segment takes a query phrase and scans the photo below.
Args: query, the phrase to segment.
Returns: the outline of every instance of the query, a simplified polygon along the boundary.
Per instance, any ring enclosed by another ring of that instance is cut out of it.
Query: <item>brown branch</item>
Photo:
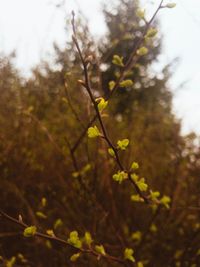
[[[132,67],[137,61],[139,57],[138,57],[136,53],[139,48],[143,42],[145,38],[145,36],[148,30],[155,18],[157,14],[162,7],[163,1],[165,0],[162,0],[159,5],[155,12],[149,21],[149,22],[146,23],[146,26],[143,32],[141,37],[138,41],[128,60],[127,61],[125,66],[121,73],[120,77],[117,80],[113,89],[110,93],[107,98],[107,100],[110,99],[110,98],[117,89],[119,87],[120,83],[124,78],[125,75],[127,71],[129,71]],[[87,131],[87,130],[93,123],[97,118],[98,117],[97,114],[95,114],[81,134],[80,136],[74,145],[72,149],[74,151],[78,148]],[[74,22],[74,12],[72,22],[73,30],[74,34],[76,32]],[[82,57],[81,62],[83,59],[83,57],[81,56]]]
[[[116,162],[119,167],[121,171],[123,171],[127,172],[119,158],[118,150],[112,143],[108,135],[104,124],[100,113],[98,107],[98,105],[93,95],[88,72],[88,62],[86,61],[85,60],[79,45],[76,35],[76,31],[74,17],[74,12],[73,14],[72,23],[73,33],[74,35],[72,37],[78,52],[83,68],[84,77],[84,81],[80,81],[80,84],[85,87],[87,92],[94,107],[96,113],[96,117],[97,117],[100,124],[103,135],[102,137],[104,138],[109,147],[113,149],[115,156]],[[134,187],[136,191],[145,202],[145,203],[149,203],[148,199],[142,192],[139,188],[137,184],[132,180],[131,175],[132,174],[128,173],[128,179]],[[126,70],[126,65],[125,68]]]
[[[74,249],[75,249],[81,253],[90,254],[94,256],[99,259],[101,258],[105,258],[107,260],[116,262],[122,265],[126,266],[126,261],[123,259],[107,254],[103,255],[95,251],[94,248],[91,247],[87,249],[83,248],[76,248],[71,244],[67,241],[54,235],[52,236],[36,231],[37,232],[33,235],[35,236],[44,239],[59,243],[62,245],[70,247]],[[2,210],[0,208],[0,217],[2,217],[8,221],[9,221],[19,226],[24,230],[28,227],[30,227],[25,223],[24,223],[20,215],[19,218],[20,219],[17,219],[9,215]]]

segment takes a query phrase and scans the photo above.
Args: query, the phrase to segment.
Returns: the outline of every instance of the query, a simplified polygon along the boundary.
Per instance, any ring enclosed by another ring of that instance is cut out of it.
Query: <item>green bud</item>
[[[145,17],[145,10],[139,9],[138,9],[136,13],[137,17],[141,18],[139,19],[144,19]]]
[[[115,157],[115,153],[113,149],[112,148],[108,148],[108,153],[113,157]]]
[[[89,247],[93,241],[90,233],[89,232],[85,232],[84,239],[85,245],[86,243]]]
[[[133,256],[134,252],[133,249],[129,248],[126,248],[124,252],[124,259],[134,262],[135,262],[135,258]]]
[[[47,217],[43,212],[37,211],[36,214],[36,216],[42,219],[46,219]]]
[[[117,171],[119,172],[113,175],[113,180],[117,181],[117,183],[118,181],[120,185],[124,180],[126,180],[128,178],[128,174],[126,172],[122,171]]]
[[[142,56],[146,55],[148,53],[148,49],[146,47],[142,47],[138,49],[136,53],[138,54],[136,55]]]
[[[68,241],[68,243],[77,248],[81,248],[82,246],[82,244],[79,238],[78,233],[77,231],[73,231],[69,233],[71,234],[70,235],[67,241]]]
[[[129,144],[129,139],[124,139],[122,140],[118,140],[117,143],[118,148],[122,150],[126,150],[126,149]]]
[[[147,38],[151,38],[155,37],[158,32],[157,29],[153,28],[150,28],[147,33],[146,36]]]
[[[100,254],[105,256],[106,254],[105,250],[103,246],[104,245],[96,245],[95,248],[96,252],[98,252]]]
[[[131,169],[134,170],[135,170],[139,169],[139,164],[137,162],[133,162],[131,166]]]
[[[99,112],[101,112],[107,107],[108,103],[108,101],[105,101],[104,98],[99,98],[98,100],[97,98],[97,102],[99,99],[100,101],[98,104],[98,108]]]
[[[35,235],[37,230],[36,226],[30,226],[26,228],[25,227],[23,234],[25,237],[31,237]]]
[[[112,63],[118,66],[123,67],[124,67],[123,58],[124,57],[119,57],[118,55],[114,55],[112,61]]]
[[[60,218],[56,220],[54,224],[54,229],[56,229],[62,226],[63,224],[63,222]]]
[[[133,84],[134,84],[132,80],[128,79],[126,80],[125,80],[121,82],[120,83],[120,87],[126,88],[129,87],[133,86]]]
[[[97,127],[98,126],[96,126],[88,128],[88,137],[91,138],[95,138],[101,135]]]
[[[112,91],[115,86],[116,83],[114,81],[110,81],[109,84],[109,89]]]
[[[71,261],[73,262],[78,261],[76,260],[80,257],[80,253],[75,253],[77,254],[73,254],[70,258]]]

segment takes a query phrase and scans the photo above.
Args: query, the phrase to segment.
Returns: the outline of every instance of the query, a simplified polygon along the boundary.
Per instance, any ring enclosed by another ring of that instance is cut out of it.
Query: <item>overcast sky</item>
[[[39,62],[41,58],[45,58],[51,51],[53,41],[57,41],[60,45],[64,45],[65,38],[64,29],[66,11],[69,15],[72,10],[81,9],[85,15],[89,18],[91,32],[97,36],[105,32],[105,26],[101,10],[102,3],[109,2],[104,0],[66,0],[64,10],[60,8],[55,8],[55,5],[60,3],[63,0],[0,0],[0,52],[9,53],[15,48],[17,52],[16,64],[25,74],[29,73],[30,68]],[[200,0],[176,0],[177,6],[174,10],[162,10],[159,16],[161,23],[161,31],[164,37],[164,41],[163,54],[161,58],[163,63],[167,63],[177,57],[180,59],[178,66],[174,69],[174,74],[171,80],[171,85],[174,96],[174,110],[179,118],[183,119],[183,132],[186,133],[194,129],[200,135]],[[150,14],[158,3],[158,0],[151,1],[149,0],[143,0],[144,5]],[[183,87],[179,88],[181,83],[185,83]],[[118,0],[112,0],[113,4]]]

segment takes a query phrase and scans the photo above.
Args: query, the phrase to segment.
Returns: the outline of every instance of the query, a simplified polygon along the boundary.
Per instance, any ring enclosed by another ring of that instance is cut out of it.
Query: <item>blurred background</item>
[[[108,254],[124,259],[123,253],[126,248],[133,248],[136,262],[131,265],[123,262],[123,266],[146,267],[196,267],[200,266],[200,139],[200,71],[200,51],[199,17],[200,2],[196,0],[178,0],[175,8],[162,8],[144,39],[145,48],[139,49],[140,55],[136,55],[137,61],[124,75],[123,80],[113,94],[105,109],[101,111],[103,121],[112,144],[117,149],[121,163],[119,167],[108,144],[101,138],[87,138],[88,123],[94,118],[95,112],[85,88],[77,81],[84,78],[79,56],[71,37],[71,10],[75,11],[76,35],[84,57],[92,59],[88,67],[92,91],[95,98],[108,96],[123,69],[121,61],[127,62],[134,49],[138,51],[137,44],[144,33],[146,23],[138,10],[145,7],[147,20],[154,14],[159,1],[117,0],[113,1],[75,0],[58,1],[48,0],[0,0],[0,209],[17,219],[20,213],[27,225],[36,225],[41,232],[51,229],[56,235],[67,241],[70,232],[77,230],[82,241],[85,232],[89,230],[94,241],[93,245],[102,244]],[[0,215],[0,267],[64,267],[68,266],[93,267],[119,267],[118,263],[83,254],[75,264],[69,259],[77,250],[44,239],[32,238],[26,239],[19,227],[5,220]],[[119,177],[118,170],[129,171],[132,179],[141,189],[150,202],[147,206],[138,194],[137,187],[130,186],[130,180],[126,179],[120,184],[116,181]],[[97,119],[92,125],[101,129]],[[121,146],[125,138],[126,147]],[[131,168],[133,162],[136,167]]]

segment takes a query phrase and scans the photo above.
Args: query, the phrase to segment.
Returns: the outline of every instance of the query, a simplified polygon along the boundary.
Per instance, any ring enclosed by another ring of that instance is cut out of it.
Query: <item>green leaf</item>
[[[80,253],[75,253],[77,254],[73,254],[70,258],[71,261],[73,262],[78,261],[76,260],[80,257]]]
[[[134,84],[132,80],[128,79],[126,80],[125,80],[121,82],[120,83],[120,87],[126,88],[129,87],[133,86],[133,84]]]
[[[158,30],[154,28],[150,28],[147,33],[146,36],[148,38],[152,38],[156,36],[158,32]]]
[[[142,47],[138,49],[136,53],[138,54],[136,55],[142,56],[146,55],[148,53],[148,49],[146,47]]]
[[[147,191],[148,187],[148,185],[146,183],[144,178],[139,178],[139,177],[138,175],[134,173],[135,174],[131,174],[131,177],[132,179],[136,184],[140,190],[141,191]]]
[[[138,202],[144,202],[144,200],[138,195],[140,194],[134,194],[136,195],[131,195],[131,201]]]
[[[112,63],[118,66],[123,67],[124,67],[123,58],[124,57],[119,57],[118,55],[114,55],[112,61]]]
[[[97,127],[98,126],[96,126],[88,128],[88,137],[91,138],[95,138],[101,135]]]
[[[115,86],[116,82],[115,84],[115,81],[110,81],[109,84],[109,89],[112,91]]]
[[[86,243],[89,247],[93,241],[90,233],[89,232],[85,232],[84,239],[85,245]]]
[[[133,256],[134,253],[133,249],[130,248],[126,248],[124,252],[124,259],[129,260],[133,262],[135,262],[135,258]]]
[[[42,219],[46,219],[47,217],[43,212],[37,211],[36,214],[36,216]]]
[[[137,182],[136,183],[138,187],[139,187],[140,191],[145,191],[143,192],[147,191],[148,187],[148,185],[146,183],[144,178],[142,178]]]
[[[109,102],[104,100],[106,99],[103,98],[101,98],[96,100],[100,100],[99,104],[98,102],[98,108],[99,112],[101,112],[107,107],[108,103]]]
[[[69,233],[71,234],[70,235],[67,241],[68,241],[68,243],[77,248],[81,248],[82,246],[82,244],[79,238],[78,233],[77,231],[73,231]]]
[[[113,149],[112,148],[108,148],[108,153],[113,157],[115,157],[115,153]]]
[[[131,177],[133,181],[137,183],[139,179],[139,176],[137,174],[133,173],[132,175],[131,173]]]
[[[137,18],[138,16],[140,19],[144,19],[145,17],[145,10],[139,9],[136,11]]]
[[[141,241],[142,237],[142,233],[139,231],[135,231],[137,232],[132,233],[131,238],[136,241]]]
[[[137,162],[133,162],[131,166],[131,169],[134,170],[135,170],[139,169],[139,164]]]
[[[55,235],[52,229],[48,229],[46,232],[48,235],[54,237],[52,236],[56,236]]]
[[[47,203],[47,200],[44,196],[41,200],[42,207],[46,207]]]
[[[122,150],[125,150],[129,144],[129,139],[125,139],[121,140],[118,140],[117,143],[118,148]]]
[[[169,204],[171,201],[170,197],[164,195],[160,200],[160,201],[168,210],[170,208]]]
[[[126,172],[122,171],[117,171],[119,172],[113,175],[113,180],[114,180],[120,183],[118,184],[121,184],[124,180],[128,178],[128,174]]]
[[[151,191],[150,189],[150,197],[152,201],[158,201],[159,195],[160,197],[160,192],[156,191]]]
[[[83,175],[84,175],[91,170],[92,167],[91,164],[87,163],[89,164],[87,164],[82,168],[81,173]]]
[[[105,250],[103,246],[104,245],[96,245],[95,248],[96,252],[98,252],[100,254],[105,256],[106,254]]]
[[[14,255],[11,259],[6,262],[6,267],[13,267],[16,261],[16,257]]]
[[[23,234],[25,237],[31,237],[35,235],[37,230],[36,226],[30,226],[26,228],[25,227]]]
[[[56,220],[54,224],[54,229],[56,229],[62,226],[63,224],[63,222],[60,218]]]

